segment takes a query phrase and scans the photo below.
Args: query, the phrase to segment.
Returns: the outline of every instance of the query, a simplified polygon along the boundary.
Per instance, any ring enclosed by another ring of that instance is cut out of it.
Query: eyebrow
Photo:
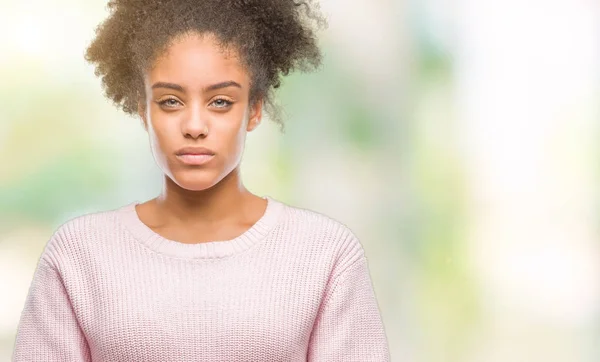
[[[206,92],[214,90],[233,86],[241,89],[242,87],[240,84],[234,81],[226,81],[218,83],[203,88],[203,91]],[[157,82],[151,86],[152,89],[159,88],[164,88],[173,89],[178,91],[185,92],[185,88],[180,85],[172,83],[164,82]]]

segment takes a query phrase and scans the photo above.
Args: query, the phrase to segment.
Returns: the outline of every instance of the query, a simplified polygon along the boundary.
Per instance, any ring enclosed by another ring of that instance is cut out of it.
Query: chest
[[[82,325],[95,360],[102,361],[227,361],[304,361],[311,330],[321,301],[322,287],[314,283],[307,283],[291,264],[271,267],[247,265],[233,267],[226,263],[207,264],[200,267],[182,263],[178,264],[155,262],[154,267],[123,261],[113,265],[99,265],[98,268],[117,268],[119,273],[107,272],[101,283],[88,285],[87,288],[93,288],[92,299],[79,301],[78,309],[89,311],[81,315]]]

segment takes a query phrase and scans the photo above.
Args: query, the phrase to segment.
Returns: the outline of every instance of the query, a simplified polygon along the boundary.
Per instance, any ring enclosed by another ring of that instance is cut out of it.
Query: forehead
[[[152,83],[156,81],[168,81],[195,88],[200,88],[204,85],[217,83],[227,80],[235,80],[243,86],[248,85],[249,79],[248,72],[242,64],[238,52],[232,47],[224,48],[217,42],[215,37],[210,34],[199,35],[195,34],[187,34],[178,37],[171,42],[165,53],[156,60],[151,70],[145,75]]]

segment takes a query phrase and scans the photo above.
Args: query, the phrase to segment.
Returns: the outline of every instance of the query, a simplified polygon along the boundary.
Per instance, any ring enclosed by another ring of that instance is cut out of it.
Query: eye
[[[211,104],[215,106],[217,108],[227,108],[233,104],[234,103],[230,101],[223,98],[216,98]]]
[[[164,106],[167,108],[175,108],[179,102],[180,105],[182,103],[177,100],[178,99],[172,98],[167,98],[167,99],[157,102],[159,105]]]

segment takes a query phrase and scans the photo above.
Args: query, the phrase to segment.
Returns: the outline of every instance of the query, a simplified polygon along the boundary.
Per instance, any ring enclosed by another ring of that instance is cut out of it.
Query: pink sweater
[[[30,362],[123,361],[163,362],[168,361],[297,361],[384,362],[390,359],[387,339],[374,292],[364,251],[357,237],[343,224],[316,212],[294,207],[267,196],[267,210],[260,220],[243,234],[232,240],[193,244],[186,244],[163,238],[140,221],[132,203],[113,210],[88,214],[71,219],[59,227],[47,243],[37,265],[17,330],[13,360]]]

